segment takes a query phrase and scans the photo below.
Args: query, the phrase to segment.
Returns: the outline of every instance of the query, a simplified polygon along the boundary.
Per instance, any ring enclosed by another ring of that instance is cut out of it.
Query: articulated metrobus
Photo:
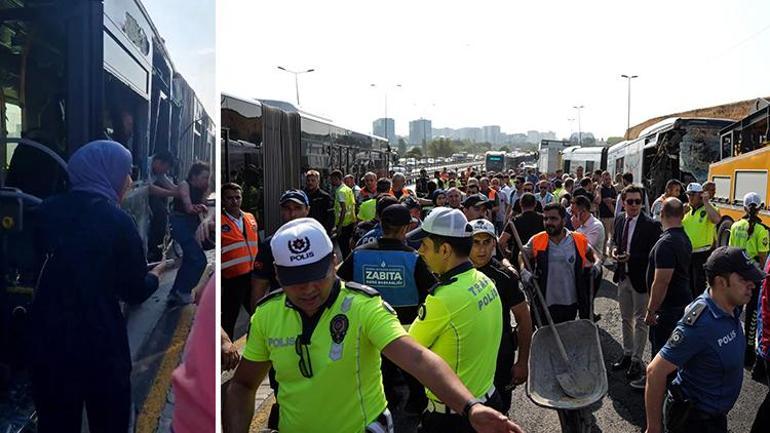
[[[358,179],[368,171],[373,171],[380,177],[387,175],[391,157],[390,148],[385,138],[356,132],[339,126],[329,120],[304,112],[285,102],[237,98],[230,95],[223,95],[221,101],[223,182],[237,182],[243,187],[243,208],[257,215],[262,229],[269,233],[277,229],[281,223],[277,203],[284,190],[304,187],[304,173],[311,169],[320,171],[322,182],[328,182],[328,176],[335,168],[353,175]],[[328,183],[321,187],[329,190]]]
[[[562,157],[563,169],[565,173],[571,173],[579,166],[584,168],[584,172],[587,176],[595,170],[607,170],[608,147],[586,147],[574,146],[566,149],[562,152]]]
[[[34,249],[34,209],[44,198],[67,190],[69,182],[66,170],[67,160],[78,148],[94,139],[112,139],[124,145],[132,154],[134,187],[121,205],[133,217],[142,238],[147,240],[151,215],[148,200],[148,182],[150,178],[150,155],[168,149],[179,161],[170,174],[183,178],[195,160],[214,162],[215,126],[190,86],[175,69],[161,36],[141,2],[137,0],[1,0],[0,5],[0,75],[3,79],[0,94],[0,202],[0,342],[0,369],[18,362],[26,307],[34,295],[34,287],[43,259]],[[19,431],[13,420],[7,426],[5,414],[0,406],[0,431]],[[4,378],[0,376],[0,389],[4,388]]]
[[[651,199],[660,195],[669,179],[677,179],[686,184],[692,182],[706,182],[709,164],[720,159],[720,144],[719,131],[734,122],[730,120],[705,118],[669,118],[655,124],[642,131],[638,138],[618,143],[607,150],[607,170],[614,176],[619,173],[629,172],[633,174],[635,182],[643,184]]]
[[[492,171],[498,173],[505,169],[505,156],[506,156],[504,151],[487,151],[485,154],[485,170],[488,172]]]

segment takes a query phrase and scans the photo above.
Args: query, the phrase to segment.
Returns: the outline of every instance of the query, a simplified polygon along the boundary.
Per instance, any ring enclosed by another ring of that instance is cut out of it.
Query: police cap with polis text
[[[494,225],[488,220],[483,218],[479,218],[481,219],[476,219],[469,222],[472,228],[472,235],[474,236],[478,234],[484,233],[489,235],[496,239],[496,233]]]
[[[324,228],[319,222],[311,218],[300,218],[286,223],[274,234],[270,243],[274,258],[278,280],[282,286],[300,284],[323,279],[328,274],[333,257],[333,245]]]
[[[419,241],[431,234],[451,238],[468,238],[472,236],[473,229],[464,214],[460,210],[444,207],[434,208],[425,219],[420,227],[408,233],[407,238],[408,241]]]
[[[756,266],[754,262],[742,248],[722,246],[714,250],[705,263],[704,267],[707,273],[713,275],[728,275],[731,273],[737,273],[747,280],[756,282],[762,280],[768,276]]]

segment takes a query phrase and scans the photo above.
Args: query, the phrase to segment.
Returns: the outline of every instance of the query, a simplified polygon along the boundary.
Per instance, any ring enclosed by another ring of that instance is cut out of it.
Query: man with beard
[[[532,285],[536,278],[546,302],[545,307],[534,301],[534,308],[548,308],[555,323],[559,323],[575,319],[578,314],[581,319],[588,319],[590,298],[589,293],[591,276],[601,272],[600,262],[596,260],[585,235],[565,229],[566,210],[558,203],[550,203],[544,208],[543,219],[545,230],[533,236],[524,247],[522,254],[527,254],[530,263],[534,268],[530,271],[525,269],[521,271],[522,282]]]

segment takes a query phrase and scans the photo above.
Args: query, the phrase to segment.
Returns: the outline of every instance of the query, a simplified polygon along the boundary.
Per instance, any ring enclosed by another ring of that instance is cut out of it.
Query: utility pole
[[[388,99],[387,88],[382,86],[378,86],[385,88],[384,103],[385,101],[384,108],[385,134],[387,136],[385,137],[390,145],[389,127],[388,116]],[[400,84],[396,84],[392,87],[396,88],[400,88],[403,86]],[[371,83],[370,87],[374,88],[378,87],[377,84]],[[395,129],[395,123],[394,126]]]
[[[573,106],[573,108],[577,110],[578,129],[579,139],[579,146],[582,146],[582,137],[581,116],[581,111],[584,107],[584,105],[580,105],[578,106]]]
[[[301,71],[296,71],[290,70],[282,66],[277,66],[278,69],[289,73],[293,74],[295,79],[295,88],[297,105],[299,108],[300,104],[298,82],[298,75],[315,71],[315,69],[309,69]]]
[[[631,89],[631,80],[638,77],[638,75],[628,75],[622,74],[621,77],[627,79],[628,86],[627,103],[627,127],[625,137],[627,141],[629,138],[630,123]]]

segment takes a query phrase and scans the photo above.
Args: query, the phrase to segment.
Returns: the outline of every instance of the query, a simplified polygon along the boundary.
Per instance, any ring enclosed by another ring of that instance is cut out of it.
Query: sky
[[[141,0],[152,20],[165,42],[175,68],[188,82],[194,90],[210,116],[218,119],[219,102],[216,91],[215,21],[215,0]]]
[[[294,75],[277,69],[278,65],[295,70],[316,69],[299,77],[301,107],[308,112],[332,119],[335,123],[362,132],[371,132],[373,119],[385,116],[385,100],[387,95],[387,116],[395,118],[397,134],[408,135],[408,121],[423,117],[432,120],[433,128],[499,125],[505,133],[554,130],[561,138],[578,131],[576,106],[585,106],[580,112],[580,130],[593,132],[596,137],[623,136],[627,121],[627,82],[620,74],[640,76],[632,81],[630,122],[632,126],[653,117],[686,110],[770,95],[770,22],[770,3],[766,0],[635,1],[613,0],[473,1],[291,1],[219,0],[217,18],[217,75],[220,91],[239,96],[295,102]]]

